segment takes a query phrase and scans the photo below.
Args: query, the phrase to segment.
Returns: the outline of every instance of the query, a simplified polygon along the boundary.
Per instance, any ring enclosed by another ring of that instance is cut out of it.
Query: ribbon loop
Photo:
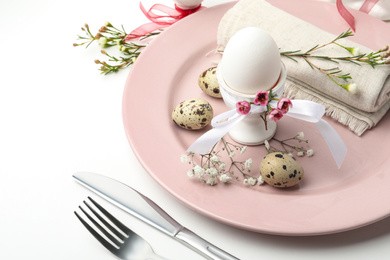
[[[144,7],[140,1],[140,9],[144,14],[151,22],[140,26],[134,30],[126,36],[125,41],[129,41],[137,39],[146,35],[152,32],[169,26],[189,15],[201,9],[201,5],[193,9],[182,9],[175,5],[175,9],[161,4],[154,4],[147,12]],[[155,13],[155,11],[161,12],[162,15]]]
[[[339,169],[346,155],[347,149],[342,139],[341,138],[331,125],[324,120],[322,118],[325,112],[325,108],[323,105],[307,100],[292,100],[293,105],[285,115],[308,122],[314,123],[325,140]],[[213,128],[198,138],[187,150],[187,152],[191,152],[199,154],[207,154],[219,140],[230,131],[233,127],[250,114],[259,114],[264,112],[264,107],[252,105],[250,112],[246,115],[240,114],[234,109],[228,111],[214,117],[211,123]],[[271,107],[276,105],[270,103]]]

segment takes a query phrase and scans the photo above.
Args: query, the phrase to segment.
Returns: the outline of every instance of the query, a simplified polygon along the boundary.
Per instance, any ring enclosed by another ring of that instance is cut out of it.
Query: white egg
[[[272,88],[278,81],[281,71],[281,60],[279,48],[271,36],[265,31],[256,27],[247,27],[240,30],[233,35],[226,46],[220,64],[221,74],[228,87],[240,93],[253,95],[262,90],[266,91]]]
[[[179,8],[187,10],[188,9],[193,9],[197,7],[201,4],[203,0],[173,0]]]

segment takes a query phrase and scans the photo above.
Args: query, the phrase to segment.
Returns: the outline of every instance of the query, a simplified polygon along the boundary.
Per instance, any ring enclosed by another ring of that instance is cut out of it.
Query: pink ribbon
[[[378,0],[366,0],[362,6],[362,7],[358,10],[361,11],[368,14],[376,4],[376,3],[380,1]]]
[[[173,24],[183,18],[201,9],[201,5],[193,9],[184,10],[180,8],[175,4],[175,9],[161,4],[154,4],[147,12],[144,7],[140,1],[140,8],[144,15],[152,22],[150,23],[144,24],[135,29],[130,33],[129,33],[125,39],[125,41],[129,41],[137,39],[159,29],[165,28]],[[165,15],[158,15],[153,11],[159,11]]]
[[[338,11],[340,14],[349,25],[354,32],[356,31],[355,24],[355,20],[353,16],[347,9],[344,5],[343,6],[342,0],[337,0],[336,3],[336,4]]]
[[[340,14],[349,25],[354,32],[356,31],[355,22],[355,20],[353,16],[347,9],[344,5],[343,6],[342,0],[337,0],[336,3],[336,4],[338,11]],[[362,6],[359,10],[360,11],[368,14],[376,4],[379,0],[366,0]]]

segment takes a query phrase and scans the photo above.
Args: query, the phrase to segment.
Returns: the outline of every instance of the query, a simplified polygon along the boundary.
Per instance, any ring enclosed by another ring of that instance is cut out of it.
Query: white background
[[[95,33],[106,20],[119,27],[122,23],[128,31],[147,21],[138,7],[138,0],[115,0],[107,1],[95,0],[69,1],[41,0],[29,1],[25,0],[7,1],[1,0],[0,5],[0,198],[0,259],[115,259],[87,231],[76,218],[73,212],[91,192],[77,184],[71,177],[75,171],[91,171],[113,177],[133,186],[155,201],[182,224],[206,239],[241,259],[389,259],[390,229],[390,218],[357,230],[333,235],[314,237],[287,237],[258,234],[234,228],[209,219],[191,210],[172,197],[149,176],[137,161],[126,139],[122,123],[121,106],[123,88],[129,69],[107,76],[100,75],[94,59],[104,59],[95,44],[88,48],[72,46],[84,23],[88,23]],[[195,253],[93,195],[97,200],[121,220],[149,241],[157,253],[169,259],[204,259]],[[204,6],[210,6],[227,1],[204,0]],[[156,2],[144,0],[144,5],[148,8]],[[162,0],[158,2],[172,6],[172,1]],[[376,202],[381,198],[372,198]]]

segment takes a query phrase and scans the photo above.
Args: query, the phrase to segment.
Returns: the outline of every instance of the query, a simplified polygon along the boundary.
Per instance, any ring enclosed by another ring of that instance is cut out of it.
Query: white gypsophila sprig
[[[189,155],[182,155],[180,159],[182,163],[187,163],[192,166],[192,169],[187,172],[188,178],[197,178],[206,184],[213,186],[219,182],[228,183],[233,180],[237,180],[240,178],[234,175],[236,170],[241,173],[245,179],[248,179],[253,182],[249,173],[250,173],[253,162],[252,158],[241,161],[232,157],[239,157],[238,153],[242,156],[248,147],[226,142],[223,137],[221,140],[223,147],[218,150],[216,149],[220,146],[215,145],[209,153],[200,155],[200,163],[195,163],[194,158],[195,154],[190,152]],[[223,158],[220,153],[221,151],[225,153],[228,161],[223,161]]]
[[[200,178],[203,179],[204,177],[205,171],[201,166],[197,165],[195,165],[194,169],[193,169],[195,174]]]
[[[186,155],[181,155],[180,159],[182,163],[184,163],[188,162],[188,156]]]
[[[245,164],[245,168],[250,169],[252,166],[253,162],[252,158],[250,158],[246,160],[244,166]]]
[[[188,170],[187,172],[187,176],[190,178],[194,178],[195,175],[194,170],[190,169],[192,170]]]
[[[220,162],[219,168],[221,171],[225,171],[226,167],[226,163],[222,162],[221,164]]]
[[[312,149],[310,149],[306,151],[306,155],[309,157],[313,156],[314,154],[314,150]]]
[[[211,158],[211,161],[214,163],[218,163],[219,161],[219,157],[217,155],[213,155]]]
[[[281,152],[289,155],[293,157],[295,152],[298,157],[301,157],[305,155],[305,154],[310,157],[314,154],[312,149],[305,148],[309,142],[309,139],[305,139],[305,135],[304,132],[298,132],[295,136],[281,140],[277,139],[274,136],[270,141],[278,142],[280,147],[272,146],[271,146],[270,142],[264,142],[264,143],[267,153],[276,152]]]
[[[261,174],[257,179],[258,186],[259,185],[260,185],[264,184],[264,180]]]
[[[215,177],[217,176],[218,172],[215,168],[209,168],[207,169],[206,169],[205,173],[209,176],[214,178]]]
[[[256,178],[250,177],[245,179],[244,180],[244,184],[248,185],[253,186],[256,184],[257,180]]]
[[[225,174],[222,174],[219,178],[220,181],[224,183],[228,182],[232,179],[229,175]]]
[[[212,177],[208,179],[207,179],[206,183],[211,186],[213,186],[217,184],[217,182],[216,178]]]

